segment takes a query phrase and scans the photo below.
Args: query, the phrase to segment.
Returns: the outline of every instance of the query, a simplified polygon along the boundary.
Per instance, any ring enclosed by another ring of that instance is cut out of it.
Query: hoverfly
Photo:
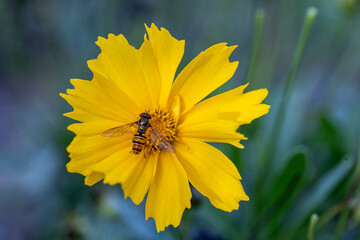
[[[171,143],[157,130],[150,124],[151,118],[150,113],[144,112],[139,115],[139,120],[131,123],[126,124],[106,130],[101,135],[104,137],[118,137],[128,133],[132,132],[132,127],[136,125],[138,129],[133,138],[132,142],[133,142],[132,146],[133,154],[137,155],[142,151],[146,142],[146,137],[145,133],[150,129],[150,137],[155,144],[161,149],[171,153],[175,153],[175,150]]]

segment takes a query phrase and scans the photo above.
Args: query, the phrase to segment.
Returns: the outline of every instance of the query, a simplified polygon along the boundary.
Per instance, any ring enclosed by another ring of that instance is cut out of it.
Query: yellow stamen
[[[164,137],[170,142],[174,141],[176,138],[175,133],[176,135],[176,121],[173,115],[168,112],[163,110],[155,109],[157,110],[150,111],[149,113],[151,116],[151,122],[150,122],[153,128],[154,128]],[[147,141],[144,147],[148,147],[152,148],[148,151],[154,150],[158,153],[160,151],[159,147],[153,142],[150,136],[149,130],[147,133]]]

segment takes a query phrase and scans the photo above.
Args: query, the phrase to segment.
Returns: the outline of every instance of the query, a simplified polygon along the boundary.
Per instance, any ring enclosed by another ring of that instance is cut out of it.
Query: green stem
[[[256,67],[257,64],[258,54],[261,42],[264,24],[265,14],[264,10],[260,8],[256,11],[255,18],[254,34],[252,47],[250,61],[247,77],[247,83],[252,82]],[[232,149],[235,149],[231,151],[233,156],[237,156],[232,159],[239,159],[238,154],[239,154],[238,149],[234,148]],[[235,163],[234,161],[235,166],[239,169],[240,165],[240,161],[236,161]]]
[[[259,9],[256,11],[255,20],[255,28],[252,47],[249,68],[247,76],[247,83],[252,82],[254,75],[258,58],[258,55],[261,43],[263,32],[264,25],[265,13],[263,9]]]
[[[348,203],[356,192],[360,190],[360,144],[358,150],[357,162],[356,169],[355,167],[352,183],[346,196],[343,201],[340,202],[330,208],[322,214],[321,219],[319,222],[318,227],[320,228],[329,222],[336,216],[341,212],[342,212],[338,225],[336,229],[336,234],[334,238],[337,239],[340,237],[341,232],[345,226],[342,224],[345,224],[350,211],[347,206],[348,206]]]
[[[330,208],[321,215],[321,218],[318,224],[318,228],[322,228],[324,226],[329,222],[338,214],[343,210],[345,206],[343,202],[341,202]]]
[[[356,165],[354,171],[353,175],[350,182],[351,184],[349,188],[348,192],[344,200],[344,202],[346,202],[350,200],[356,192],[356,191],[360,190],[360,145],[359,145],[358,149]]]
[[[299,67],[307,42],[309,34],[315,18],[318,12],[316,8],[311,7],[307,9],[304,22],[298,43],[295,52],[292,64],[288,78],[285,84],[285,86],[282,100],[275,118],[275,122],[270,136],[271,138],[268,145],[263,154],[261,165],[262,166],[258,175],[256,185],[256,196],[255,203],[257,207],[257,213],[262,214],[264,206],[263,205],[264,191],[263,184],[268,181],[269,173],[272,165],[271,163],[273,160],[279,140],[281,131],[285,117],[286,113],[286,106],[289,101],[292,90],[293,85],[296,78]]]
[[[339,221],[336,227],[335,233],[333,239],[335,240],[340,239],[340,236],[344,229],[350,212],[350,209],[348,208],[346,208],[342,213],[340,217]]]
[[[294,83],[298,72],[299,67],[307,42],[310,31],[312,27],[313,22],[318,12],[317,8],[311,7],[307,9],[307,10],[304,23],[296,49],[292,65],[286,86],[284,90],[284,94],[285,98],[284,100],[288,100],[289,97]]]
[[[319,220],[319,218],[317,214],[312,214],[310,218],[310,220],[308,230],[307,239],[309,240],[313,240],[314,233],[315,227],[317,223]]]
[[[295,52],[290,72],[287,80],[285,86],[283,94],[283,98],[280,104],[275,120],[274,126],[271,135],[272,139],[270,142],[268,150],[265,156],[263,164],[264,168],[267,172],[270,165],[270,162],[274,156],[277,142],[278,144],[280,133],[282,128],[286,113],[286,107],[290,99],[290,95],[292,91],[292,88],[296,78],[298,71],[308,38],[313,22],[317,14],[317,8],[311,7],[307,9],[305,17],[304,23],[297,46]]]

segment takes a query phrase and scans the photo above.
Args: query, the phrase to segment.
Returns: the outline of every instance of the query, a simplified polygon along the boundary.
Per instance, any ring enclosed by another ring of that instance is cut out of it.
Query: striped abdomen
[[[145,131],[138,129],[138,130],[134,136],[133,141],[133,145],[132,147],[133,153],[137,155],[138,154],[142,151],[146,142],[146,140]]]

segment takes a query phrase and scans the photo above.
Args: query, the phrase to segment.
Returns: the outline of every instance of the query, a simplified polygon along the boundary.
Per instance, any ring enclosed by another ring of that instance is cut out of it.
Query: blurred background
[[[126,1],[64,0],[0,0],[0,239],[12,240],[37,239],[307,239],[311,215],[315,221],[313,239],[360,239],[360,55],[360,0],[253,0],[201,0],[197,1],[139,0]],[[145,32],[144,23],[166,28],[176,39],[186,39],[185,53],[179,71],[200,52],[216,43],[223,42],[239,46],[230,59],[240,62],[238,70],[230,82],[215,92],[222,92],[250,81],[250,89],[267,88],[270,94],[264,102],[271,105],[270,113],[239,129],[250,139],[243,142],[245,149],[241,150],[221,144],[216,145],[232,159],[240,172],[245,190],[250,198],[250,202],[241,202],[239,210],[228,213],[214,208],[205,197],[194,191],[191,210],[186,210],[179,228],[168,227],[165,231],[157,235],[154,220],[145,221],[144,202],[139,206],[134,205],[130,199],[124,200],[120,186],[112,187],[99,183],[92,187],[85,186],[81,175],[67,173],[65,165],[69,160],[65,149],[75,135],[65,128],[74,121],[61,116],[72,109],[58,94],[71,87],[69,78],[92,79],[92,73],[87,67],[87,60],[96,58],[100,51],[95,42],[98,36],[106,37],[108,33],[124,34],[132,45],[139,48]],[[303,23],[306,9],[312,5],[320,11],[313,24],[295,82],[288,90],[289,97],[284,99],[284,91]],[[254,39],[256,11],[261,8],[264,14],[264,29],[253,72],[249,74]],[[282,101],[283,109],[279,110]]]

